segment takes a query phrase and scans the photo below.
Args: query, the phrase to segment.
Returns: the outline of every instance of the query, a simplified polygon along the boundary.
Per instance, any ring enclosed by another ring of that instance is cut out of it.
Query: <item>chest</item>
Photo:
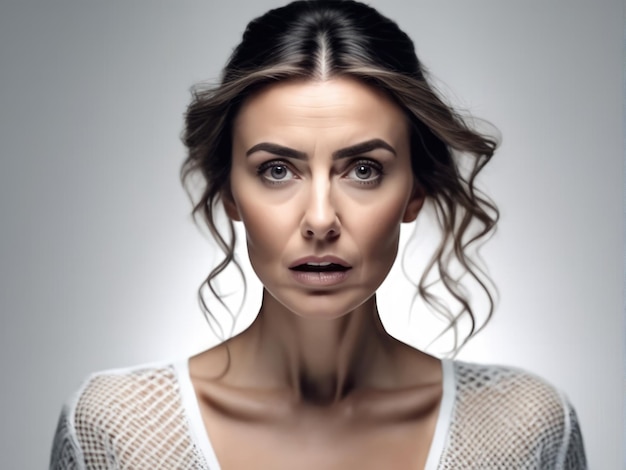
[[[249,468],[293,469],[344,469],[348,468],[369,469],[391,468],[401,470],[424,469],[436,426],[437,414],[436,407],[423,414],[398,421],[385,422],[327,419],[323,416],[311,418],[302,417],[288,420],[266,420],[252,421],[224,415],[207,407],[201,407],[205,427],[222,470]]]

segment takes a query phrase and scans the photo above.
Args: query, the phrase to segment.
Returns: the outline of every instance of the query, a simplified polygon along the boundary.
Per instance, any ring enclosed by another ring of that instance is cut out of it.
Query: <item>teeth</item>
[[[310,266],[328,266],[332,263],[328,262],[315,263],[313,262],[307,262],[306,264]]]

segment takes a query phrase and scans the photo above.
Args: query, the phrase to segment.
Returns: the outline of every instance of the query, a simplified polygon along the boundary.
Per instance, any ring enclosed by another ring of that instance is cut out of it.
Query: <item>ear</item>
[[[241,221],[241,216],[234,198],[229,184],[227,184],[221,192],[221,198],[227,215],[231,220],[236,221]]]
[[[411,198],[410,198],[406,207],[402,222],[407,223],[415,221],[424,203],[426,195],[424,189],[420,186],[418,182],[415,182],[412,192]]]

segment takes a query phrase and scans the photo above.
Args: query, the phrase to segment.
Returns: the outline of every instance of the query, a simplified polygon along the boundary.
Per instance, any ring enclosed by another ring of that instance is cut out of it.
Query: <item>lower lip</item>
[[[302,284],[312,286],[331,286],[339,284],[347,279],[349,275],[350,269],[344,271],[311,272],[305,271],[290,270],[291,274],[295,280]]]

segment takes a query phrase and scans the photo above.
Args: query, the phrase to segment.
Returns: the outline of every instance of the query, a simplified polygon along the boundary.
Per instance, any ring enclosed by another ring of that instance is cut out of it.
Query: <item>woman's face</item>
[[[415,220],[423,201],[423,193],[415,187],[411,169],[408,124],[403,111],[382,93],[354,79],[342,77],[324,81],[284,81],[265,88],[245,101],[234,122],[230,192],[224,195],[226,210],[231,219],[244,221],[251,264],[269,294],[288,309],[301,316],[338,317],[353,310],[371,298],[388,273],[397,255],[400,223]]]

